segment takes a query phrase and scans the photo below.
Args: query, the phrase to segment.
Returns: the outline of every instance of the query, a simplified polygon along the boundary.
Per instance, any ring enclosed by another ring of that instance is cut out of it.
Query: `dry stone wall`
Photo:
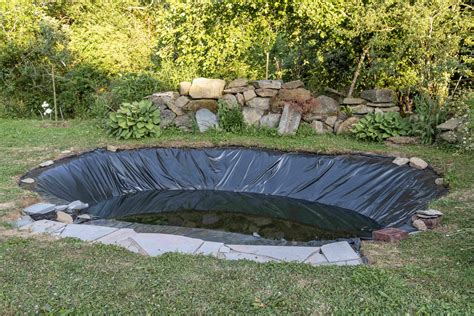
[[[400,111],[394,100],[394,94],[392,90],[384,89],[375,89],[362,91],[359,98],[344,98],[342,102],[325,95],[315,96],[304,87],[304,83],[300,80],[285,82],[278,80],[263,80],[251,81],[240,78],[227,83],[220,79],[197,78],[190,82],[180,82],[178,91],[158,92],[149,97],[161,111],[162,125],[165,128],[173,124],[183,130],[190,130],[195,118],[201,133],[217,125],[218,119],[216,115],[219,102],[231,107],[239,107],[242,111],[245,123],[249,125],[276,128],[280,134],[295,134],[302,120],[307,123],[318,133],[348,133],[351,128],[364,115],[374,112],[387,112]]]

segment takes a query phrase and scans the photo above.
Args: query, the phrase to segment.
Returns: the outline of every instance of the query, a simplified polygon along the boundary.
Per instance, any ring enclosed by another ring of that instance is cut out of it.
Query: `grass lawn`
[[[369,144],[356,141],[348,137],[304,134],[297,137],[273,137],[269,133],[261,134],[250,133],[238,136],[214,132],[207,134],[186,134],[166,130],[160,138],[141,141],[117,141],[109,137],[91,121],[67,121],[57,126],[48,122],[28,120],[0,120],[0,271],[0,314],[34,313],[151,313],[329,313],[454,313],[472,314],[474,307],[474,224],[474,155],[461,154],[451,150],[425,146],[389,147],[383,144]],[[328,153],[357,151],[421,157],[435,167],[449,181],[451,188],[449,195],[433,203],[433,207],[445,213],[441,227],[433,231],[417,234],[398,244],[364,243],[363,250],[372,262],[370,266],[346,267],[312,267],[308,265],[284,263],[259,264],[245,261],[236,262],[219,260],[211,257],[169,254],[155,259],[127,252],[118,247],[88,244],[71,239],[55,240],[45,237],[31,237],[23,235],[10,228],[7,222],[17,217],[21,207],[35,201],[35,194],[21,189],[17,186],[18,177],[42,161],[60,157],[61,150],[83,151],[105,146],[109,144],[125,147],[154,146],[205,146],[234,144],[291,150],[302,150]]]

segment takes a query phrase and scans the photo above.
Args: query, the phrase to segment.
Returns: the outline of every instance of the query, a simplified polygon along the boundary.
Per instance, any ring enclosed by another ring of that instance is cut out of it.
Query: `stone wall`
[[[211,127],[217,126],[218,119],[216,115],[219,100],[230,107],[238,106],[242,111],[245,122],[249,125],[277,128],[280,134],[295,134],[301,121],[307,122],[318,133],[346,133],[362,116],[372,112],[382,112],[399,111],[399,107],[394,103],[394,92],[386,89],[377,89],[362,91],[359,98],[345,98],[339,101],[326,95],[314,96],[309,90],[305,89],[302,81],[283,82],[279,80],[263,80],[251,81],[244,79],[236,79],[227,83],[223,80],[217,79],[197,78],[190,82],[181,82],[179,86],[179,92],[173,91],[155,93],[149,97],[161,111],[163,129],[172,124],[183,130],[189,130],[192,125],[194,114],[200,131],[204,131]]]

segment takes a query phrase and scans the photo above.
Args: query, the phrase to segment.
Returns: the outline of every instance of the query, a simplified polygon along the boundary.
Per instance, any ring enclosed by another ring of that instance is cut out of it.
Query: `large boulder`
[[[192,83],[190,82],[180,82],[179,85],[179,91],[180,95],[189,95],[189,91],[191,87]]]
[[[216,115],[207,109],[203,108],[198,110],[195,115],[197,125],[200,132],[204,132],[212,128],[217,128],[218,126],[218,120]]]
[[[232,81],[227,84],[226,89],[236,88],[241,87],[246,87],[248,85],[248,81],[247,79],[239,78]]]
[[[278,126],[281,116],[281,114],[270,113],[268,114],[263,116],[260,120],[260,126],[266,127],[269,128],[275,128]]]
[[[250,100],[251,101],[246,102],[246,105],[250,107],[265,111],[270,109],[270,99],[268,98],[256,97]]]
[[[197,78],[192,81],[192,84],[189,91],[189,95],[194,99],[217,99],[222,96],[223,91],[225,86],[225,81],[218,79]]]
[[[335,100],[327,96],[322,95],[312,99],[306,104],[306,112],[303,118],[305,121],[312,122],[313,120],[317,120],[326,118],[330,116],[336,116],[340,110],[339,103]]]
[[[372,89],[370,90],[365,90],[361,92],[361,98],[362,98],[369,101],[379,103],[386,103],[393,102],[394,100],[394,93],[392,90],[388,89]]]
[[[282,85],[282,82],[278,80],[261,80],[257,81],[254,81],[253,84],[256,87],[254,88],[267,89],[281,89]]]
[[[278,90],[274,89],[260,89],[260,88],[255,90],[256,94],[261,97],[274,97],[278,92]]]
[[[292,104],[297,105],[303,107],[305,103],[306,103],[312,99],[312,96],[310,91],[303,88],[298,88],[294,89],[283,89],[279,90],[278,94],[272,99],[271,104],[272,111],[277,113],[282,111],[283,107],[288,104]]]
[[[296,134],[301,120],[301,114],[299,110],[294,106],[288,104],[284,106],[282,115],[279,124],[278,129],[278,133],[282,135],[292,134]]]
[[[262,118],[264,111],[260,110],[260,109],[248,107],[244,107],[242,110],[244,121],[247,125],[254,125],[258,126],[261,118]]]
[[[217,101],[213,99],[199,99],[197,100],[190,100],[184,107],[185,111],[195,112],[200,109],[205,108],[213,112],[217,112]]]

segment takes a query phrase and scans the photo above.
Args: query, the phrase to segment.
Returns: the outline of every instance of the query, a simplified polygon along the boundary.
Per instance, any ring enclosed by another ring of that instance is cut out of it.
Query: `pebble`
[[[54,161],[53,160],[50,160],[43,162],[38,165],[43,168],[46,167],[50,166],[54,164]]]
[[[64,150],[60,152],[62,153],[60,154],[69,154],[73,152],[70,150]]]
[[[32,184],[36,181],[32,178],[23,178],[25,179],[21,179],[21,182],[27,184]]]
[[[444,185],[444,179],[442,178],[438,178],[436,179],[435,180],[435,184],[440,186]]]
[[[410,160],[411,159],[400,157],[398,157],[396,158],[391,162],[399,166],[401,166],[407,164]]]
[[[107,145],[107,150],[112,152],[116,152],[118,149],[118,147],[111,145]]]

